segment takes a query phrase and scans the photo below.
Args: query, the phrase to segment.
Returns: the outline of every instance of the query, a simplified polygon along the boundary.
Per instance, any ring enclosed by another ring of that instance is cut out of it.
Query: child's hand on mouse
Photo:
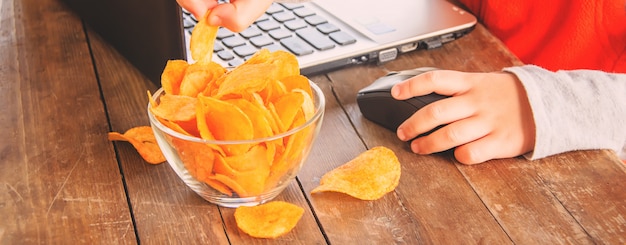
[[[223,26],[235,32],[239,32],[244,30],[248,27],[266,11],[274,0],[231,0],[229,3],[219,4],[217,0],[177,0],[178,4],[183,8],[187,10],[197,18],[204,16],[207,11],[211,10],[208,24],[212,26]]]
[[[521,83],[514,74],[504,72],[490,73],[468,73],[453,71],[439,70],[429,72],[413,77],[394,86],[391,92],[395,99],[403,100],[416,96],[425,95],[433,92],[452,97],[431,103],[418,111],[399,126],[397,133],[399,139],[407,141],[440,125],[447,125],[428,135],[416,139],[411,142],[412,151],[419,154],[427,154],[444,151],[456,147],[454,151],[455,156],[458,161],[465,164],[474,164],[483,162],[491,159],[515,157],[531,151],[534,147],[535,135],[534,121],[526,93]]]

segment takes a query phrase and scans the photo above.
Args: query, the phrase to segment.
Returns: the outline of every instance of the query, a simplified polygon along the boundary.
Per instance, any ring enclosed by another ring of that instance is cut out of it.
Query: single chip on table
[[[344,193],[359,199],[366,200],[375,200],[394,190],[399,183],[401,172],[401,165],[394,152],[388,148],[380,145],[360,154],[355,158],[341,166],[338,167],[323,175],[320,181],[320,185],[312,190],[311,193],[316,193],[330,191]]]
[[[156,142],[156,139],[152,130],[150,126],[138,126],[128,130],[123,134],[116,132],[108,132],[108,139],[111,141],[126,141],[132,144],[133,146],[145,161],[152,164],[159,164],[166,161],[166,160],[159,147]]]
[[[292,230],[301,218],[304,213],[304,209],[294,204],[281,201],[273,201],[253,207],[242,206],[238,207],[234,213],[236,223],[239,229],[252,237],[261,238],[276,238],[285,234],[286,234]]]

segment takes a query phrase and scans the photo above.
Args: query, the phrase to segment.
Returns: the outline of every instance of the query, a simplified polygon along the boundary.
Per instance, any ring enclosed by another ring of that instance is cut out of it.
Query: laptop
[[[302,3],[273,3],[261,17],[247,29],[239,33],[234,33],[224,28],[220,28],[215,46],[214,61],[224,66],[235,66],[240,64],[261,48],[273,50],[285,50],[294,54],[298,58],[302,75],[312,75],[350,66],[374,62],[381,63],[390,61],[405,53],[420,49],[434,49],[459,38],[472,31],[477,22],[476,18],[471,14],[445,0],[391,0],[382,2],[373,0],[315,0]],[[194,17],[176,4],[174,0],[63,0],[93,29],[114,47],[153,82],[160,85],[160,75],[168,59],[183,59],[193,62],[189,53],[189,38],[196,21]]]

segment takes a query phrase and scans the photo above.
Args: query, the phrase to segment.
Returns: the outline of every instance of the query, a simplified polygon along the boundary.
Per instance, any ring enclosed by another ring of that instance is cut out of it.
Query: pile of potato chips
[[[258,52],[243,64],[229,71],[211,61],[199,61],[190,65],[186,61],[172,60],[167,63],[162,75],[162,83],[164,94],[157,98],[151,98],[151,112],[160,123],[181,134],[211,141],[219,141],[214,144],[193,142],[174,137],[169,140],[176,150],[186,168],[195,179],[206,183],[215,189],[230,196],[235,193],[240,197],[256,196],[275,187],[282,179],[303,157],[303,148],[312,142],[313,127],[307,127],[293,134],[270,140],[252,141],[278,135],[300,126],[313,117],[315,113],[312,90],[308,79],[300,74],[297,60],[294,55],[284,51],[271,52],[265,49]]]

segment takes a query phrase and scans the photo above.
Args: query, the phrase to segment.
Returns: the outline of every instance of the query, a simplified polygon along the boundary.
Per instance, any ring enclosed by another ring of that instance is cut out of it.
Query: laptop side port
[[[417,49],[418,45],[418,44],[416,41],[415,43],[411,43],[400,46],[401,47],[399,49],[400,53],[406,53]]]
[[[379,52],[378,59],[379,62],[382,63],[396,59],[396,58],[398,54],[398,50],[395,48],[391,48],[389,49],[383,50]]]
[[[442,42],[440,37],[435,37],[433,38],[432,38],[422,41],[422,46],[426,48],[427,49],[432,49],[441,47],[443,43]]]
[[[441,36],[441,42],[444,43],[450,42],[454,40],[455,40],[455,33],[448,33],[450,34],[445,34]]]

